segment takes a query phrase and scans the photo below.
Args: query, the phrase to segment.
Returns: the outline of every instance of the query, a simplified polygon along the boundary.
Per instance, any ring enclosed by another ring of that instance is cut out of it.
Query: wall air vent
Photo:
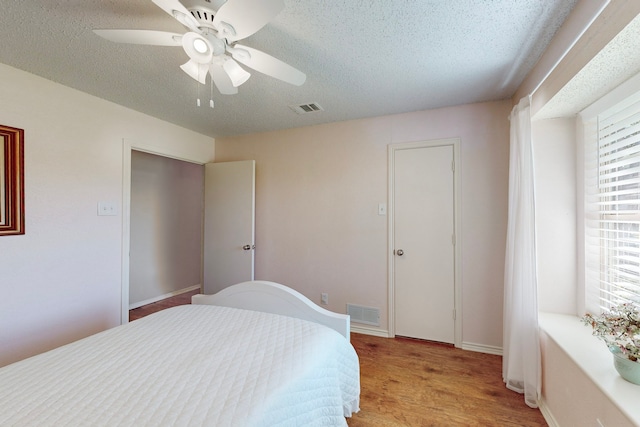
[[[295,105],[291,105],[289,106],[292,110],[298,114],[304,114],[317,112],[321,111],[325,111],[324,110],[318,103],[306,103],[308,104]]]
[[[376,326],[380,326],[380,316],[379,309],[351,304],[347,304],[347,313],[351,318],[350,320],[353,322]]]

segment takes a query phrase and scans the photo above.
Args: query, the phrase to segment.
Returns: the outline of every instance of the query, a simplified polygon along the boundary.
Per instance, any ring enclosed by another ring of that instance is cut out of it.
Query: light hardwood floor
[[[402,338],[388,339],[352,333],[351,341],[360,359],[361,371],[361,411],[347,421],[350,427],[497,426],[548,426],[539,410],[526,407],[522,395],[507,390],[501,379],[501,357],[457,349],[449,345]],[[129,311],[131,321],[160,310],[177,305],[190,303],[192,293],[183,294]]]

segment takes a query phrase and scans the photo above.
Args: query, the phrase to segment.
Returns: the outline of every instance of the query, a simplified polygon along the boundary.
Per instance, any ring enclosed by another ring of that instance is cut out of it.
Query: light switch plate
[[[378,206],[378,215],[382,215],[380,216],[386,215],[387,209],[386,204],[384,203],[379,203]]]
[[[115,204],[112,202],[100,201],[102,202],[98,202],[98,210],[97,214],[100,216],[115,216],[116,214]]]

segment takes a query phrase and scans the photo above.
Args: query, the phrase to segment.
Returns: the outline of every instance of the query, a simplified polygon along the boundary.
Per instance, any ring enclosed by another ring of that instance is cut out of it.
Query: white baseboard
[[[502,356],[503,352],[501,347],[490,346],[478,344],[470,343],[463,343],[461,348],[464,350],[472,351],[490,354]],[[351,332],[360,334],[369,335],[386,338],[391,338],[388,331],[357,325],[351,322]]]
[[[386,338],[389,338],[389,333],[385,330],[370,328],[363,326],[357,326],[352,323],[350,329],[351,327],[351,332],[356,333]]]
[[[184,293],[193,291],[201,289],[201,285],[199,284],[193,286],[175,291],[168,293],[149,299],[135,303],[129,304],[129,310],[135,309],[145,305],[160,301],[164,299]]]
[[[470,343],[463,342],[461,348],[464,350],[472,351],[490,354],[502,356],[503,354],[503,349],[500,347],[484,345],[480,344]]]
[[[559,425],[553,416],[549,408],[543,398],[538,401],[539,409],[541,412],[543,416],[549,427],[559,427]]]

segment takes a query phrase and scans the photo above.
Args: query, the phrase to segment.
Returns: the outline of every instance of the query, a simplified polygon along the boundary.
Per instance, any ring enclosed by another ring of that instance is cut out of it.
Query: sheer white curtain
[[[533,153],[531,139],[530,96],[522,99],[513,109],[510,116],[510,153],[508,223],[505,264],[503,335],[503,379],[509,389],[524,393],[525,403],[531,407],[537,407],[540,393],[540,358],[537,303],[537,277]]]

